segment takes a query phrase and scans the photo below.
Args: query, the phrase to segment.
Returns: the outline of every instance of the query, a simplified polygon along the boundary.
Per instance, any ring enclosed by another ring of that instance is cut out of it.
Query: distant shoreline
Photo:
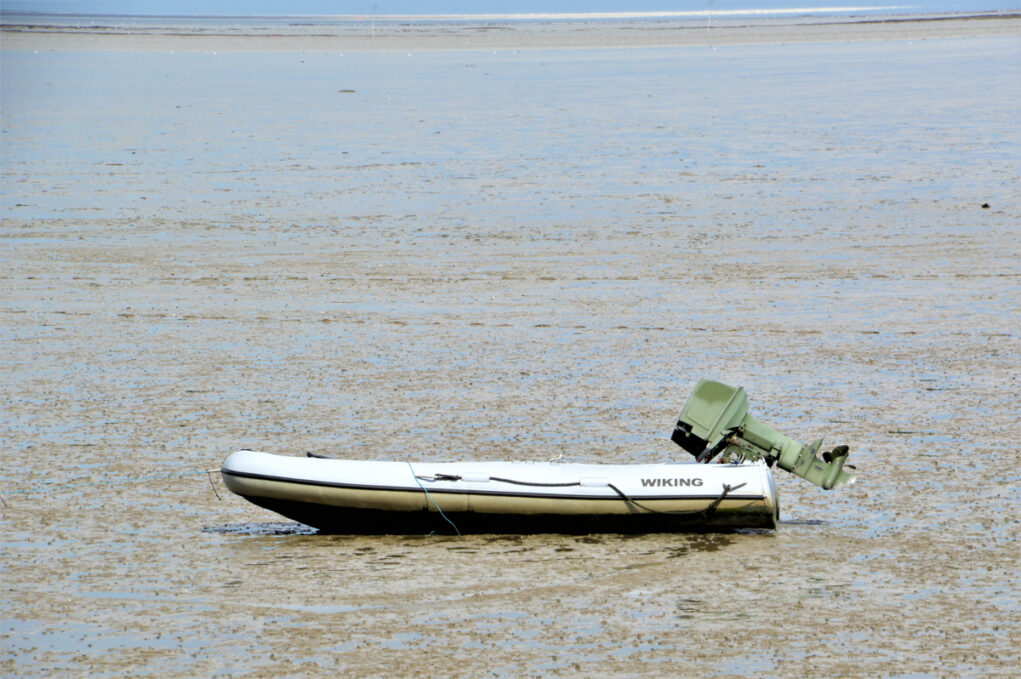
[[[31,15],[40,21],[11,21],[28,15],[6,14],[0,30],[3,51],[136,51],[301,52],[449,50],[574,49],[856,41],[1021,36],[1021,13],[984,12],[971,14],[882,14],[723,18],[711,22],[706,15],[678,18],[611,19],[560,19],[544,21],[494,19],[458,21],[417,19],[413,21],[374,20],[295,21],[311,17],[254,18],[250,24],[239,18],[231,25],[228,17],[119,17],[137,21],[120,25],[73,25],[65,22],[74,17],[60,14],[61,21],[44,21],[57,15]],[[89,19],[112,19],[98,16]]]
[[[915,5],[850,5],[846,4],[823,7],[793,7],[689,10],[683,11],[615,11],[593,12],[512,12],[443,14],[375,14],[371,13],[270,15],[220,14],[201,15],[187,14],[87,14],[33,11],[0,11],[0,15],[61,18],[95,18],[172,21],[177,20],[261,20],[275,22],[302,20],[322,22],[375,21],[422,22],[529,21],[562,20],[570,21],[607,20],[680,19],[690,18],[755,16],[759,17],[801,15],[819,15],[877,13],[913,9]],[[993,13],[1012,10],[991,10],[960,11],[958,14]]]

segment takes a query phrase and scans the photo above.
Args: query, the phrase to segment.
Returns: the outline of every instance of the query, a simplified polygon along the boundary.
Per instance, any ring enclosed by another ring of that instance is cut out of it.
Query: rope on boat
[[[669,511],[658,510],[644,505],[629,497],[613,484],[606,484],[612,489],[626,502],[652,513],[676,515],[696,515],[701,514],[707,517],[711,516],[731,491],[739,489],[747,484],[747,481],[736,486],[732,486],[728,484],[723,484],[723,491],[720,496],[713,501],[709,506],[701,510],[667,510]]]
[[[493,476],[488,478],[492,481],[495,481],[518,485],[542,487],[563,487],[580,486],[581,482],[550,483],[521,481]],[[421,475],[416,477],[417,480],[436,481],[461,481],[462,477],[458,475],[438,473],[432,476]]]
[[[422,483],[420,477],[415,473],[411,462],[407,462],[408,465],[416,482],[423,491],[428,499],[435,507],[444,520],[452,526],[459,537],[461,534],[455,523],[447,517],[428,491]]]
[[[630,497],[612,483],[607,482],[607,486],[613,490],[622,500],[649,513],[673,515],[698,515],[711,516],[730,493],[745,486],[747,482],[732,486],[728,484],[723,484],[723,492],[708,506],[704,509],[694,510],[659,510],[645,505]],[[493,476],[488,478],[493,481],[517,485],[539,487],[567,487],[582,486],[580,481],[573,482],[551,483],[522,481]],[[462,481],[461,475],[439,473],[432,476],[414,476],[421,488],[429,495],[421,481]]]

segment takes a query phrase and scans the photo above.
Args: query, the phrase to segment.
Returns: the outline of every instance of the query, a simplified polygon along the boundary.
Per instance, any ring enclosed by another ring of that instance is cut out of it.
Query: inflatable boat
[[[671,439],[697,458],[694,463],[626,464],[583,464],[548,462],[414,462],[346,460],[321,456],[293,457],[242,449],[226,457],[220,473],[227,489],[255,504],[325,532],[350,534],[421,533],[655,532],[775,527],[780,511],[770,467],[777,465],[826,489],[852,481],[843,467],[848,453],[845,445],[816,457],[821,440],[807,446],[780,435],[748,414],[745,390],[702,379],[682,412]]]
[[[293,457],[243,450],[231,454],[222,465],[221,475],[229,490],[260,506],[326,532],[354,533],[431,532],[646,532],[673,531],[701,527],[774,527],[777,516],[776,494],[770,470],[764,463],[726,464],[665,464],[609,465],[525,462],[465,462],[443,463],[365,461]]]

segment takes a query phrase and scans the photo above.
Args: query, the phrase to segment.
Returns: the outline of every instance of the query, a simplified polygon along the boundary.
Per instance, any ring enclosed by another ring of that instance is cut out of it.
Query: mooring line
[[[83,483],[40,486],[32,488],[0,491],[0,500],[5,496],[20,494],[27,494],[57,492],[80,488],[113,485],[120,485],[130,483],[141,483],[154,480],[182,478],[204,474],[208,476],[212,485],[211,473],[220,472],[219,468],[209,470],[197,470],[181,473],[161,475],[153,475],[145,477],[123,477],[102,481]],[[2,505],[7,506],[6,500]]]
[[[445,514],[422,483],[421,479],[419,477],[415,472],[412,464],[408,461],[408,465],[416,482],[423,491],[428,499],[435,507],[439,513],[454,529],[457,535],[462,535],[457,527]]]
[[[214,492],[219,502],[223,499],[220,497],[215,485],[213,482],[213,478],[212,476],[214,472],[218,472],[220,470],[215,469],[211,470],[206,470],[205,472],[209,481],[210,485]]]

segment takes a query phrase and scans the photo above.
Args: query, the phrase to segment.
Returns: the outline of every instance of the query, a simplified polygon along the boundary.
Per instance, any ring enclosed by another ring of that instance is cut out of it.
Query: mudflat
[[[1021,358],[1018,175],[1021,66],[1016,18],[862,24],[756,25],[740,38],[685,42],[661,23],[518,25],[449,38],[464,26],[340,27],[361,36],[168,35],[7,27],[2,34],[2,318],[3,672],[12,675],[453,676],[1012,676],[1021,649],[1017,445]],[[859,482],[827,493],[777,471],[782,522],[776,531],[672,535],[318,536],[228,494],[213,471],[233,448],[396,460],[545,459],[616,463],[691,459],[668,436],[686,395],[702,375],[746,387],[756,416],[796,439],[849,444]]]
[[[225,18],[215,19],[104,17],[12,16],[3,23],[4,49],[115,51],[230,51],[332,52],[336,51],[578,49],[861,41],[912,40],[987,37],[1016,37],[1021,30],[1021,14],[1013,12],[971,14],[822,16],[738,17],[699,17],[615,19],[600,18],[565,20],[552,19],[523,21],[498,17],[442,21],[427,21],[410,17],[402,20],[363,20]]]

